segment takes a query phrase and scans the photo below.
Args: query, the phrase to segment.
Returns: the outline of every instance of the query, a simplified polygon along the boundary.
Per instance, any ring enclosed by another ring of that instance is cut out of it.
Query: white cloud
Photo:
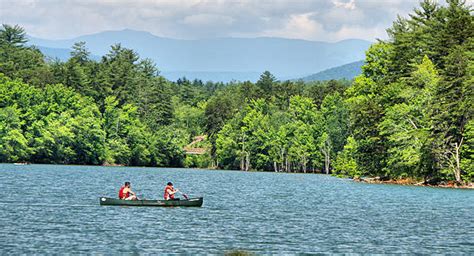
[[[233,17],[228,16],[212,14],[198,14],[194,15],[187,16],[182,20],[182,24],[199,27],[202,26],[213,26],[217,25],[222,26],[222,25],[226,26],[231,25],[234,21]]]
[[[334,0],[333,2],[336,7],[344,8],[345,9],[354,10],[356,8],[355,1],[356,0],[351,0],[348,2],[341,2],[337,0]]]
[[[291,15],[286,23],[285,22],[283,27],[274,28],[263,31],[262,34],[264,36],[279,37],[283,37],[299,39],[303,39],[316,40],[320,37],[324,35],[324,31],[322,25],[309,18],[314,13],[305,13],[303,14]]]
[[[193,38],[239,36],[249,37],[262,36],[274,36],[325,41],[341,40],[354,37],[372,40],[385,37],[385,29],[389,27],[398,14],[405,15],[418,5],[418,0],[268,0],[249,0],[116,0],[0,0],[0,22],[24,26],[29,34],[45,38],[68,38],[108,30],[117,30],[125,28],[148,31],[156,35],[177,38]]]

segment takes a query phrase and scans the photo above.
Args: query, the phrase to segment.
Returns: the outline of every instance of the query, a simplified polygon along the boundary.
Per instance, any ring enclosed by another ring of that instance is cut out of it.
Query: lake
[[[16,166],[12,164],[0,164],[2,195],[0,202],[0,230],[0,254],[11,253],[99,253],[103,254],[130,253],[223,253],[234,250],[244,250],[257,253],[293,254],[298,253],[421,253],[426,254],[463,253],[474,254],[474,190],[469,190],[358,183],[325,175],[245,172],[162,168],[39,165]],[[116,197],[119,189],[124,181],[131,181],[133,190],[149,199],[162,198],[165,184],[171,180],[177,188],[191,196],[204,196],[203,208],[152,208],[99,206],[99,196]]]

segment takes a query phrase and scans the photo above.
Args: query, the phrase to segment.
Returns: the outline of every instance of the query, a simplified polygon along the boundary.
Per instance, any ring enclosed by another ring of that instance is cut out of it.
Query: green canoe
[[[188,207],[201,207],[203,203],[203,197],[185,199],[165,200],[123,200],[115,198],[99,197],[100,205],[109,206],[139,206],[162,207],[173,207],[177,206]]]

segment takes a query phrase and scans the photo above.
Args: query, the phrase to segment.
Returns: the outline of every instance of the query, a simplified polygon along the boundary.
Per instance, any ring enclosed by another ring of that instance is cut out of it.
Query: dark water
[[[459,253],[474,254],[474,191],[387,185],[371,185],[320,175],[287,174],[148,168],[62,166],[39,165],[19,166],[5,164],[0,166],[0,177],[2,192],[0,203],[0,253],[99,253],[103,254],[128,253],[222,253],[233,250],[246,250],[258,253],[423,253],[430,254]],[[166,181],[173,181],[175,186],[193,196],[204,196],[203,208],[144,208],[99,206],[98,196],[116,196],[119,187],[124,180],[132,181],[132,189],[148,198],[160,198]]]

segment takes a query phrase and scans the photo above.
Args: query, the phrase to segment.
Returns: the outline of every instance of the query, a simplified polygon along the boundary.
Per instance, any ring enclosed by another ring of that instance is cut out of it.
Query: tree
[[[327,95],[324,99],[321,105],[321,112],[323,120],[323,124],[324,136],[321,136],[320,147],[325,157],[325,170],[327,174],[329,172],[331,160],[335,158],[338,152],[342,150],[349,134],[349,111],[341,95],[337,92]]]
[[[331,141],[327,133],[325,131],[320,138],[319,145],[319,147],[324,156],[324,163],[325,173],[329,175],[331,163],[331,156],[333,153],[333,146]]]
[[[426,55],[420,64],[416,66],[409,78],[400,83],[392,84],[393,90],[397,91],[400,103],[395,104],[387,108],[383,120],[379,125],[381,135],[387,136],[389,148],[388,149],[389,157],[387,162],[390,173],[395,176],[424,177],[433,176],[428,164],[422,162],[425,158],[424,154],[427,154],[426,149],[429,145],[429,133],[432,125],[429,116],[429,108],[425,108],[432,103],[434,90],[438,85],[440,79],[437,70]]]
[[[275,99],[275,103],[279,108],[283,110],[288,109],[290,102],[290,98],[293,96],[302,94],[302,86],[301,84],[297,84],[291,81],[285,81],[280,83],[276,83],[273,87],[273,92]]]
[[[215,142],[216,146],[215,154],[216,153],[217,162],[216,166],[221,166],[227,169],[235,169],[239,168],[239,163],[237,163],[237,157],[238,144],[237,146],[238,136],[236,130],[232,122],[228,122],[222,129],[218,134]],[[244,166],[240,166],[241,170]]]
[[[456,181],[461,182],[460,154],[459,151],[462,146],[463,140],[462,134],[465,129],[466,122],[473,116],[473,109],[466,108],[474,99],[468,88],[473,86],[468,83],[469,77],[468,69],[469,63],[473,63],[472,55],[467,55],[467,46],[471,48],[473,44],[464,46],[456,46],[446,58],[446,67],[442,75],[442,79],[440,83],[436,88],[431,117],[433,121],[433,129],[431,133],[434,143],[433,151],[438,163],[435,167],[437,170],[446,171],[453,173]]]
[[[416,64],[421,62],[421,60],[425,54],[428,58],[436,60],[437,56],[435,48],[435,43],[437,39],[435,33],[438,29],[436,20],[439,19],[440,11],[440,7],[437,2],[430,0],[424,0],[420,2],[420,8],[415,8],[414,13],[409,14],[409,18],[403,18],[399,17],[387,31],[390,38],[392,49],[392,55],[389,56],[391,60],[389,66],[391,81],[403,77],[408,77],[413,70]]]
[[[385,169],[386,155],[386,149],[385,138],[380,135],[378,125],[382,120],[384,109],[380,95],[380,91],[383,90],[382,84],[378,83],[373,80],[362,75],[356,78],[352,87],[348,89],[349,98],[347,100],[350,110],[350,127],[353,132],[353,137],[357,142],[358,146],[356,156],[357,164],[361,169],[362,174],[376,175],[384,175],[383,170]],[[371,74],[378,73],[375,71],[370,71]],[[383,66],[378,68],[384,70]]]
[[[268,71],[264,71],[266,72],[263,72],[256,84],[256,85],[262,92],[264,96],[264,98],[268,98],[267,99],[271,97],[273,92],[273,88],[274,86],[277,82],[276,78]]]
[[[23,28],[19,27],[18,25],[12,26],[4,24],[0,30],[0,72],[11,78],[17,78],[22,80],[35,86],[43,85],[52,82],[52,75],[44,60],[44,56],[39,50],[34,47],[26,47],[25,44],[27,41]]]
[[[473,28],[473,19],[470,8],[463,1],[449,0],[447,6],[442,6],[428,0],[424,0],[409,18],[399,18],[388,31],[390,39],[371,46],[367,53],[362,75],[356,79],[353,87],[348,90],[353,136],[357,143],[356,161],[363,174],[419,177],[417,176],[454,179],[459,183],[463,174],[461,164],[463,136],[464,127],[472,115],[471,107],[472,95],[470,88],[468,67],[471,60]]]
[[[240,156],[241,162],[241,170],[247,171],[251,169],[260,170],[264,170],[268,169],[269,161],[267,150],[267,132],[269,128],[269,110],[271,106],[267,104],[262,98],[258,100],[254,101],[248,106],[244,116],[243,117],[241,123],[238,143],[239,147],[239,151],[236,153]]]
[[[222,94],[217,94],[209,99],[206,105],[204,114],[205,116],[205,132],[208,136],[209,139],[212,146],[211,151],[211,156],[213,159],[216,158],[216,142],[217,136],[219,132],[224,126],[228,120],[232,118],[232,117],[236,111],[236,107],[234,107],[234,103],[231,98],[232,97]]]
[[[127,103],[132,103],[137,98],[138,86],[135,79],[137,72],[137,62],[139,58],[138,54],[133,50],[122,47],[120,43],[112,46],[110,51],[106,55],[102,57],[101,66],[99,75],[99,82],[102,87],[102,95],[100,99],[104,99],[108,96],[116,96],[120,105],[123,105]]]
[[[362,67],[362,77],[369,79],[376,83],[380,83],[389,82],[392,80],[388,77],[391,73],[390,66],[392,62],[391,57],[393,54],[393,45],[389,44],[385,42],[378,42],[372,45],[371,45],[366,54],[365,64]]]
[[[2,24],[2,26],[0,29],[0,45],[4,45],[12,47],[23,47],[26,42],[28,41],[26,38],[26,33],[24,29],[18,25],[11,26],[11,25],[6,24]]]
[[[344,146],[343,150],[339,152],[333,164],[335,173],[342,176],[356,177],[360,177],[362,174],[359,167],[358,168],[356,159],[357,149],[357,142],[353,137],[348,137],[347,142]]]
[[[302,171],[306,172],[306,167],[309,160],[313,160],[313,163],[320,161],[320,156],[317,152],[317,142],[319,141],[322,134],[323,126],[323,122],[321,114],[317,110],[315,105],[310,98],[295,96],[290,99],[289,113],[291,122],[289,126],[291,135],[288,136],[290,145],[288,147],[288,152],[289,162],[296,161],[298,162]],[[287,170],[291,170],[291,166],[287,166]]]
[[[461,150],[462,157],[461,164],[461,168],[463,171],[463,179],[466,181],[474,181],[474,120],[470,120],[467,124],[464,136],[464,143],[462,146],[462,152]]]
[[[276,111],[271,114],[268,135],[269,138],[266,143],[268,148],[269,160],[273,162],[273,170],[276,172],[288,172],[288,151],[291,144],[289,141],[289,137],[292,130],[290,118],[287,112],[281,111]]]
[[[89,62],[90,60],[90,53],[86,47],[86,43],[84,41],[80,41],[73,44],[71,53],[70,54],[71,56],[70,61],[83,65]]]
[[[23,134],[22,127],[22,122],[20,119],[21,114],[19,109],[14,106],[0,108],[0,162],[10,162],[25,161],[29,160],[32,150],[28,144],[27,140]]]

